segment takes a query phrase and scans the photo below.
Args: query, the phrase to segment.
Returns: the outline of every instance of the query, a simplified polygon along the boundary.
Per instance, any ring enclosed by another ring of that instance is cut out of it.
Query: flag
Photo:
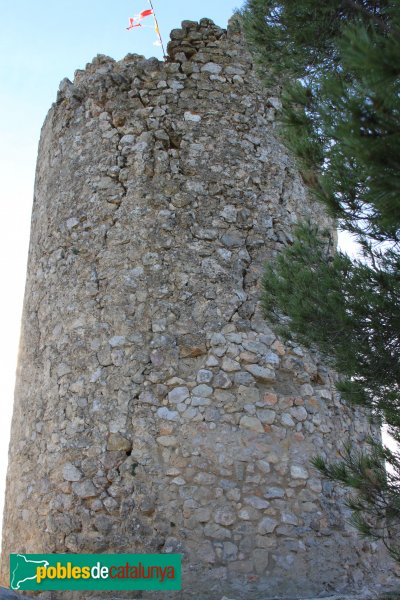
[[[141,21],[144,18],[152,15],[154,19],[154,25],[156,34],[158,39],[153,44],[157,46],[161,46],[165,59],[165,51],[157,19],[155,12],[153,8],[151,0],[148,1],[151,7],[150,9],[146,9],[142,11],[138,14],[133,17],[134,18],[129,18],[129,27],[127,27],[127,31],[137,27],[142,27]],[[146,27],[145,24],[143,27]]]
[[[129,22],[130,24],[128,28],[127,26],[127,30],[130,30],[136,27],[141,27],[141,25],[140,23],[136,23],[135,25],[135,19],[133,18],[129,18]]]
[[[147,16],[153,15],[154,13],[155,12],[151,9],[145,9],[147,10],[143,10],[139,15],[136,15],[136,18],[141,19]]]
[[[148,16],[154,15],[154,11],[151,9],[147,9],[142,11],[137,15],[136,14],[133,18],[129,18],[129,22],[130,24],[128,28],[127,27],[128,30],[132,29],[136,27],[141,27],[141,23],[139,21]]]

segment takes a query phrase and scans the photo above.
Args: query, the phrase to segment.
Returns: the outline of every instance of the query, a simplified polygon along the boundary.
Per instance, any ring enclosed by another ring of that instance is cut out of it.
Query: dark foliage
[[[344,377],[338,387],[346,399],[369,408],[376,417],[388,425],[393,436],[400,442],[400,96],[400,3],[391,1],[334,0],[294,2],[290,1],[248,0],[243,14],[246,33],[267,85],[282,85],[283,108],[281,133],[284,143],[294,152],[304,179],[311,191],[337,220],[339,228],[353,235],[360,247],[360,260],[351,260],[344,253],[332,253],[332,241],[328,233],[319,231],[311,223],[300,226],[295,240],[266,271],[263,283],[263,302],[266,316],[286,335],[293,335],[304,344],[318,348]],[[362,534],[382,539],[398,561],[400,554],[392,534],[400,524],[400,486],[399,456],[371,440],[370,455],[359,455],[355,449],[345,448],[342,463],[330,466],[316,458],[316,464],[324,474],[353,488],[357,493],[349,502],[357,525]],[[388,475],[384,468],[384,460],[392,467]]]

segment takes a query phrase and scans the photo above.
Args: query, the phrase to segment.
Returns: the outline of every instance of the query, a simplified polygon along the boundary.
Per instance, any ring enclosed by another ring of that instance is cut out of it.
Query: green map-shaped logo
[[[49,566],[49,562],[45,560],[36,561],[26,558],[22,553],[14,556],[13,564],[11,564],[11,570],[10,587],[14,590],[19,590],[21,585],[25,582],[31,580],[36,580],[36,571],[39,566],[45,567]]]

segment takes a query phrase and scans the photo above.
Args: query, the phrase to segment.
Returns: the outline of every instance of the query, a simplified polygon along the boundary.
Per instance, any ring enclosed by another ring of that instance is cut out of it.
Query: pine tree
[[[337,221],[339,228],[353,235],[362,250],[361,258],[353,261],[341,252],[333,253],[331,236],[306,222],[299,227],[295,241],[267,268],[263,282],[263,304],[266,316],[275,323],[280,332],[322,352],[343,377],[338,386],[346,400],[370,408],[375,418],[388,425],[391,435],[400,442],[400,4],[392,1],[328,0],[322,3],[314,0],[293,1],[248,0],[243,13],[246,34],[267,84],[283,84],[282,139],[296,156],[301,173],[311,192]],[[354,522],[362,534],[383,540],[395,558],[400,561],[400,455],[370,439],[370,453],[362,455],[348,447],[344,447],[342,463],[329,465],[317,457],[314,464],[328,477],[353,488],[356,493],[349,500]],[[385,469],[385,460],[391,466],[388,473]]]

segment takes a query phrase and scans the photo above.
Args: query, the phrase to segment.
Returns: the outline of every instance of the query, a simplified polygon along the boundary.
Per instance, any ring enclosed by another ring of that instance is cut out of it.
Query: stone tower
[[[342,491],[319,477],[309,464],[316,453],[334,460],[342,443],[350,437],[361,446],[370,430],[366,416],[347,407],[334,390],[334,375],[303,348],[283,344],[263,320],[258,309],[259,285],[263,265],[291,240],[291,226],[304,216],[328,224],[320,206],[311,204],[292,161],[274,135],[275,98],[269,96],[258,81],[241,36],[233,24],[226,32],[205,18],[200,23],[186,22],[172,34],[166,63],[132,54],[119,62],[100,55],[71,81],[64,80],[44,125],[40,144],[10,455],[4,525],[3,557],[12,552],[96,553],[179,552],[184,555],[184,591],[168,597],[220,600],[222,595],[251,600],[276,595],[303,595],[350,589],[379,576],[376,547],[361,541],[347,523]],[[57,593],[50,598],[73,598],[72,594]],[[8,564],[3,560],[3,583]]]

